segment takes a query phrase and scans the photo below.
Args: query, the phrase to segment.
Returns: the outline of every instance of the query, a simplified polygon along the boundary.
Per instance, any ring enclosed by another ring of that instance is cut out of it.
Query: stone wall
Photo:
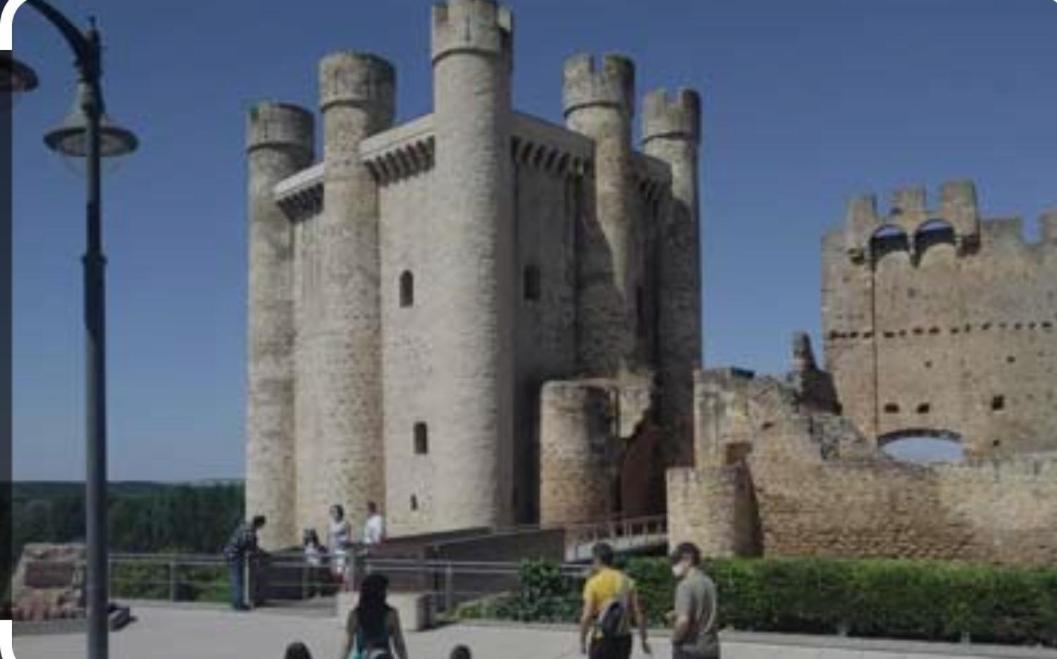
[[[756,378],[746,372],[727,369],[698,373],[696,380],[698,465],[692,469],[673,469],[668,472],[669,541],[694,540],[708,555],[750,554],[760,547],[765,555],[801,555],[953,559],[1019,564],[1053,564],[1057,559],[1057,453],[1041,453],[926,467],[900,462],[886,456],[845,417],[810,409],[791,386],[770,378]]]
[[[721,557],[755,555],[760,551],[758,523],[755,501],[748,469],[740,463],[732,466],[697,469],[691,468],[676,468],[668,470],[667,476],[669,541],[672,546],[685,541],[694,541],[706,556]]]
[[[836,462],[758,459],[755,455],[751,461],[764,546],[767,554],[950,559],[1031,564],[1053,564],[1057,559],[1057,541],[1052,530],[1057,526],[1057,459],[1032,458],[1003,462],[991,461],[931,468],[886,461]]]
[[[1020,219],[981,220],[972,183],[962,181],[944,184],[934,210],[928,208],[924,189],[897,190],[889,213],[879,214],[873,196],[853,201],[844,225],[828,233],[823,242],[823,324],[827,370],[833,373],[847,415],[869,436],[885,441],[907,431],[960,434],[969,453],[979,456],[1057,449],[1057,389],[1053,375],[1057,368],[1057,213],[1041,218],[1041,241],[1031,244],[1023,239]]]

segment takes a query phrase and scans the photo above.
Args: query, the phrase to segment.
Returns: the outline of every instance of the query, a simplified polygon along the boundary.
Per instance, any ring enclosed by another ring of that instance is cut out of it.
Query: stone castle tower
[[[394,126],[396,71],[378,56],[340,51],[321,60],[319,74],[324,154],[315,162],[313,113],[284,103],[262,103],[251,109],[248,126],[250,257],[247,441],[247,513],[268,515],[263,542],[272,547],[297,543],[302,528],[324,529],[329,505],[340,502],[358,520],[367,500],[382,502],[392,535],[520,523],[582,521],[624,512],[657,512],[663,505],[663,470],[690,455],[693,370],[699,365],[701,340],[698,188],[699,96],[691,91],[649,93],[643,104],[641,152],[634,149],[635,68],[627,57],[577,55],[567,60],[563,73],[564,127],[515,111],[510,104],[514,33],[511,13],[491,0],[451,0],[432,9],[433,113]]]
[[[982,219],[974,185],[966,180],[943,184],[934,207],[928,206],[925,189],[919,187],[895,191],[889,212],[879,213],[875,196],[860,197],[850,203],[844,225],[827,233],[823,242],[823,324],[827,370],[833,375],[845,414],[867,435],[881,444],[907,436],[930,435],[960,439],[969,456],[996,456],[1052,450],[1057,431],[1055,375],[1057,365],[1057,212],[1042,216],[1039,242],[1026,243],[1019,218]]]

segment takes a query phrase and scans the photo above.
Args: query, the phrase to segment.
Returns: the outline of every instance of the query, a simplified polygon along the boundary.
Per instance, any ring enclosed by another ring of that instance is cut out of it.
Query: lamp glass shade
[[[44,138],[48,147],[65,156],[76,158],[83,158],[87,156],[87,134],[88,118],[83,109],[83,99],[88,90],[83,83],[78,86],[78,92],[72,109],[61,124],[47,133]],[[100,119],[100,155],[106,159],[131,154],[138,146],[138,140],[132,132],[116,124],[104,113]]]
[[[12,53],[8,51],[1,51],[0,56],[0,93],[15,93],[32,91],[38,84],[38,79],[33,69],[13,57]]]

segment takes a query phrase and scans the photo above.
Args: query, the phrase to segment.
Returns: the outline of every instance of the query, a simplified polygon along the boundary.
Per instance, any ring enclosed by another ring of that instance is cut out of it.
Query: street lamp
[[[63,123],[45,136],[47,146],[61,155],[86,159],[87,196],[86,212],[87,246],[83,259],[84,285],[84,319],[86,335],[86,425],[87,459],[86,490],[87,566],[86,601],[88,612],[88,659],[105,659],[108,655],[108,563],[106,499],[105,291],[105,257],[102,250],[101,227],[101,158],[127,155],[137,148],[137,140],[130,131],[116,125],[106,117],[100,84],[101,70],[100,35],[93,21],[84,33],[44,0],[27,0],[26,5],[32,7],[60,31],[75,54],[79,80],[74,107]],[[32,90],[37,84],[36,74],[29,67],[9,56],[0,58],[0,91],[16,92]]]

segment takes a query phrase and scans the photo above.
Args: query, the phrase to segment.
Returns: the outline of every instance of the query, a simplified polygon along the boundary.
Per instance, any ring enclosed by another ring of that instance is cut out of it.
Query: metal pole
[[[105,259],[102,248],[101,229],[101,176],[99,72],[99,33],[92,29],[89,34],[90,61],[85,64],[83,74],[90,89],[83,108],[88,120],[87,133],[87,248],[83,259],[85,296],[84,303],[86,338],[86,412],[87,458],[86,498],[88,572],[87,577],[88,659],[107,659],[108,653],[107,500],[105,337]]]

